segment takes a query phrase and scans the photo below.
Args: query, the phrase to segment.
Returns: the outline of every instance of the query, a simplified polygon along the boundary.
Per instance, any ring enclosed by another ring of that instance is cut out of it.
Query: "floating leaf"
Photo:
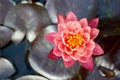
[[[91,19],[95,17],[96,17],[97,13],[97,1],[95,0],[73,0],[75,1],[71,0],[47,0],[47,2],[45,6],[46,7],[48,11],[52,21],[54,22],[52,23],[57,23],[57,14],[62,14],[66,15],[69,11],[73,11],[77,16],[79,19],[82,18],[87,17],[85,18]]]
[[[40,76],[32,75],[26,75],[28,76],[23,76],[15,80],[49,80],[45,78]]]
[[[29,59],[29,63],[32,68],[38,73],[50,79],[54,80],[59,79],[61,80],[70,78],[77,74],[79,72],[79,68],[80,68],[79,64],[77,63],[73,66],[69,68],[65,68],[63,63],[62,59],[57,60],[53,61],[49,59],[47,58],[49,57],[47,57],[50,50],[52,49],[53,45],[52,45],[44,38],[44,34],[48,32],[52,31],[52,32],[56,30],[56,26],[48,26],[50,27],[46,27],[42,33],[41,31],[41,35],[37,38],[39,39],[36,39],[36,43],[35,40],[31,47],[30,52],[29,58],[27,59]]]
[[[46,9],[43,7],[33,3],[29,4],[31,3],[27,3],[25,4],[18,4],[10,9],[10,10],[7,15],[5,19],[5,23],[4,24],[16,30],[16,29],[18,30],[27,31],[31,30],[38,31],[42,29],[48,25],[50,24],[50,20]]]
[[[11,0],[0,0],[0,24],[3,24],[4,22],[5,17],[7,14],[9,10],[14,4]]]
[[[11,62],[4,58],[0,58],[0,65],[1,63],[0,68],[0,79],[4,79],[14,74],[16,71],[12,64],[11,63]]]
[[[0,26],[0,48],[6,46],[4,45],[8,44],[11,39],[11,37],[13,33],[14,32],[10,29],[4,26]]]
[[[55,6],[54,0],[53,1],[49,0],[47,0],[47,2],[45,6],[48,11],[48,12],[53,23],[57,23],[57,12]]]

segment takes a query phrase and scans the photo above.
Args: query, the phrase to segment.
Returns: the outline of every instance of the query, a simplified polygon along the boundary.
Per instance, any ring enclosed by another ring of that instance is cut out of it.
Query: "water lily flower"
[[[76,16],[73,12],[70,12],[66,15],[68,16],[58,15],[58,32],[52,32],[45,35],[46,39],[50,42],[54,44],[55,44],[55,46],[50,52],[47,57],[53,60],[57,59],[62,57],[65,67],[67,68],[71,66],[75,63],[75,61],[79,62],[83,67],[89,70],[93,70],[94,65],[92,55],[102,55],[104,52],[102,48],[95,42],[94,41],[94,40],[97,36],[99,34],[99,30],[96,28],[98,24],[99,19],[97,18],[93,19],[89,21],[85,18],[78,20]]]

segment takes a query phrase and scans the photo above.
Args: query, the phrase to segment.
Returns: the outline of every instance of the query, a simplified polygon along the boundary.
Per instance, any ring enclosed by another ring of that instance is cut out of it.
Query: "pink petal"
[[[65,19],[65,16],[61,15],[58,15],[58,24],[64,23]]]
[[[58,22],[58,31],[61,32],[62,31],[67,27],[65,23],[64,23],[59,24]]]
[[[93,55],[100,55],[104,54],[104,50],[101,48],[99,44],[95,43],[95,47],[93,51]]]
[[[94,66],[92,57],[89,57],[86,63],[83,63],[79,61],[80,64],[85,68],[91,71],[93,71],[93,68]]]
[[[68,36],[69,31],[67,30],[65,30],[61,32],[62,39],[63,38],[66,36]]]
[[[65,48],[64,44],[61,42],[59,42],[58,47],[58,49],[62,52],[66,51],[64,50]]]
[[[98,36],[99,33],[99,30],[96,28],[92,28],[91,31],[90,35],[91,37],[89,38],[94,39]]]
[[[59,57],[54,54],[53,53],[53,49],[49,52],[48,57],[49,59],[54,60],[61,58]]]
[[[74,60],[66,61],[64,59],[64,64],[66,68],[67,68],[73,65],[75,62]]]
[[[70,27],[71,31],[73,30],[74,31],[79,30],[81,27],[80,23],[77,21],[73,21]]]
[[[87,19],[85,18],[84,18],[79,21],[81,25],[82,28],[89,26],[88,25]]]
[[[70,48],[66,47],[65,48],[66,55],[67,53],[68,55],[73,53],[73,52]]]
[[[71,56],[65,53],[62,53],[63,60],[68,61],[72,60],[72,58],[70,57]]]
[[[84,27],[83,29],[85,33],[90,33],[91,32],[91,28],[89,27]]]
[[[60,36],[56,37],[54,40],[54,44],[57,46],[61,41],[62,43],[62,40]]]
[[[67,14],[66,21],[77,21],[78,20],[76,16],[73,12],[70,12]]]
[[[66,45],[67,43],[66,39],[67,37],[65,36],[69,36],[71,34],[72,35],[74,33],[69,32],[71,31],[65,30],[61,32],[62,40],[63,44]]]
[[[84,52],[85,48],[85,46],[81,46],[77,49],[77,53],[78,52],[80,56],[84,55],[85,50]]]
[[[85,42],[86,42],[87,44],[90,39],[90,34],[88,33],[84,33],[83,37]]]
[[[54,43],[54,39],[60,35],[56,32],[51,32],[53,33],[49,33],[45,35],[45,37],[49,42]]]
[[[62,55],[61,51],[57,48],[59,47],[55,47],[53,50],[53,54],[54,54],[59,57],[63,56]]]
[[[93,50],[86,50],[86,52],[84,56],[86,57],[90,57],[93,53]]]
[[[79,22],[77,21],[70,21],[66,23],[66,27],[67,25],[66,29],[70,31],[74,31],[82,29],[81,28],[81,26]]]
[[[89,41],[86,45],[86,49],[89,50],[93,50],[95,47],[95,42],[93,40],[89,40]]]
[[[81,57],[80,56],[79,54],[81,54],[76,51],[75,51],[71,54],[69,55],[73,58],[71,59],[77,60]]]
[[[83,56],[79,56],[81,57],[77,60],[82,63],[86,63],[88,59],[88,57]]]
[[[96,19],[93,19],[89,21],[88,20],[88,25],[92,28],[96,28],[98,24],[99,20],[99,18],[94,18]]]

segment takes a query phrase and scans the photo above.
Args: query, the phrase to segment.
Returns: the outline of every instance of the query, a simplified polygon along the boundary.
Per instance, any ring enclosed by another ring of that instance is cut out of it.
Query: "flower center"
[[[68,36],[67,37],[67,43],[69,48],[74,48],[82,45],[84,40],[82,34],[76,34]]]

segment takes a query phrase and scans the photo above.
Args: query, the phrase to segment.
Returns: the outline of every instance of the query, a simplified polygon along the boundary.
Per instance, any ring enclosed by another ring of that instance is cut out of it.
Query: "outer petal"
[[[48,58],[52,60],[56,60],[57,59],[61,57],[59,57],[54,54],[53,53],[53,49],[49,52],[48,57]]]
[[[87,50],[84,56],[87,57],[88,57],[92,56],[93,52],[93,50]]]
[[[70,12],[67,14],[66,21],[77,21],[78,20],[76,16],[73,12]]]
[[[81,57],[77,60],[82,63],[86,63],[88,59],[88,57],[83,56],[79,56]]]
[[[96,28],[92,28],[91,30],[90,37],[91,39],[95,39],[98,35],[99,34],[99,30]]]
[[[85,41],[85,43],[89,43],[88,42],[90,39],[90,34],[88,33],[84,33],[83,37]]]
[[[53,33],[49,33],[45,35],[45,37],[49,42],[54,43],[54,39],[59,36],[58,32],[51,32]]]
[[[89,21],[88,20],[88,25],[92,28],[96,28],[98,24],[99,20],[99,18],[94,18],[96,19],[93,19]]]
[[[80,23],[82,28],[89,26],[88,25],[87,19],[85,18],[82,19],[78,22]]]
[[[64,61],[68,61],[72,60],[71,56],[67,54],[64,52],[63,54],[62,52],[62,56]]]
[[[62,40],[60,36],[59,36],[55,38],[54,39],[54,44],[57,46],[61,41],[62,43]]]
[[[67,68],[73,65],[75,62],[74,60],[66,61],[64,59],[64,64],[66,68]]]
[[[89,41],[86,45],[86,49],[89,50],[93,50],[95,47],[95,42],[93,40],[89,40]]]
[[[84,27],[83,29],[85,33],[90,33],[91,32],[91,28],[89,27]]]
[[[58,24],[64,23],[65,19],[65,16],[61,15],[58,15]]]
[[[65,23],[64,23],[59,24],[58,22],[58,31],[61,32],[62,31],[67,27]]]
[[[53,50],[53,54],[59,57],[63,56],[62,55],[61,51],[57,48],[59,47],[55,47]]]
[[[62,52],[66,51],[64,50],[65,48],[64,44],[61,42],[59,42],[58,47],[58,49]]]
[[[103,49],[98,45],[100,44],[95,43],[95,47],[93,51],[93,55],[100,55],[104,54],[104,53]]]
[[[93,61],[92,57],[89,57],[86,63],[83,63],[79,61],[80,64],[85,68],[91,71],[92,71],[94,66],[93,67],[94,63],[93,65]]]

